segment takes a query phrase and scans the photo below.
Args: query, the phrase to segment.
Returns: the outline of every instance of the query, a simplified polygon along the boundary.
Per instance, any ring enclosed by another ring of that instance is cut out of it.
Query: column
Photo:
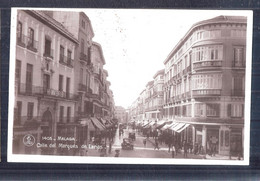
[[[206,150],[207,136],[207,129],[205,125],[203,125],[202,132],[202,145],[205,152],[206,154]]]

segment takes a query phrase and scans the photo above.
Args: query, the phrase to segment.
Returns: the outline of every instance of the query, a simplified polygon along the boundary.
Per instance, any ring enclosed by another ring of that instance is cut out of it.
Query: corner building
[[[225,16],[220,16],[215,18],[195,23],[181,40],[174,48],[164,62],[165,67],[164,90],[164,118],[184,125],[180,132],[173,132],[180,145],[185,140],[189,141],[194,145],[197,143],[202,146],[204,152],[209,152],[211,143],[216,143],[216,153],[224,155],[230,155],[234,150],[242,152],[243,148],[244,122],[245,81],[246,49],[246,34],[247,20],[245,17]]]
[[[13,153],[40,154],[53,154],[53,152],[47,149],[36,149],[36,144],[31,147],[26,147],[23,143],[23,139],[25,135],[30,134],[34,136],[37,143],[54,143],[53,140],[46,141],[41,138],[48,137],[54,138],[58,135],[74,136],[76,123],[74,117],[75,107],[77,100],[77,96],[74,91],[74,60],[75,50],[78,45],[78,40],[59,23],[46,14],[41,11],[19,10],[17,16],[16,60],[15,83],[15,97],[14,122]],[[61,133],[57,133],[58,129]],[[55,148],[54,152],[58,152]]]

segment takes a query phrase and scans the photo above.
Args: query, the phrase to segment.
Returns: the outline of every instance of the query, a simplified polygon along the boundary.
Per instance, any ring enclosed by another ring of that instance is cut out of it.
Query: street
[[[119,136],[119,129],[117,129],[115,138],[114,142],[112,146],[111,154],[107,153],[108,158],[109,157],[114,157],[116,152],[114,151],[116,150],[120,150],[119,158],[120,157],[124,157],[145,158],[172,158],[172,156],[171,149],[169,153],[168,151],[168,147],[165,145],[159,145],[159,151],[158,149],[154,149],[154,139],[152,138],[148,139],[146,143],[146,146],[144,146],[143,141],[146,138],[133,130],[129,128],[130,129],[124,129],[124,131],[123,135]],[[134,146],[134,150],[125,150],[121,149],[121,143],[123,142],[123,138],[128,138],[129,131],[130,132],[135,132],[136,136],[136,140],[133,142]],[[100,151],[96,149],[89,149],[88,152],[87,156],[100,156]],[[200,159],[204,158],[200,155],[196,155],[188,153],[188,158],[196,159]],[[184,156],[183,153],[179,153],[174,157],[177,158],[182,158],[183,160]],[[108,147],[107,145],[107,149],[108,151]]]

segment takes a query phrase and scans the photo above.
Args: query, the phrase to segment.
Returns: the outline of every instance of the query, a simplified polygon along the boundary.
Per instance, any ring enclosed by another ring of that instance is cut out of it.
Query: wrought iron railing
[[[67,92],[57,90],[46,87],[40,86],[35,86],[31,84],[21,83],[17,85],[18,90],[18,94],[26,95],[43,96],[49,96],[58,98],[62,98],[67,99],[76,100],[78,96],[75,94],[74,94]]]

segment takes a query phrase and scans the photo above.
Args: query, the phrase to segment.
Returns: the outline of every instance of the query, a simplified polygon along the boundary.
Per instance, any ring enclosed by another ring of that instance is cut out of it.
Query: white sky
[[[108,79],[111,83],[110,89],[113,90],[115,103],[118,106],[128,107],[136,100],[143,89],[145,89],[147,82],[152,80],[155,73],[159,70],[164,68],[163,62],[174,47],[190,28],[196,22],[222,15],[246,15],[246,11],[206,11],[199,10],[195,11],[171,10],[146,10],[142,9],[138,10],[122,9],[87,9],[83,12],[90,18],[95,35],[93,40],[101,44],[106,64],[104,67],[107,70],[109,75]]]

